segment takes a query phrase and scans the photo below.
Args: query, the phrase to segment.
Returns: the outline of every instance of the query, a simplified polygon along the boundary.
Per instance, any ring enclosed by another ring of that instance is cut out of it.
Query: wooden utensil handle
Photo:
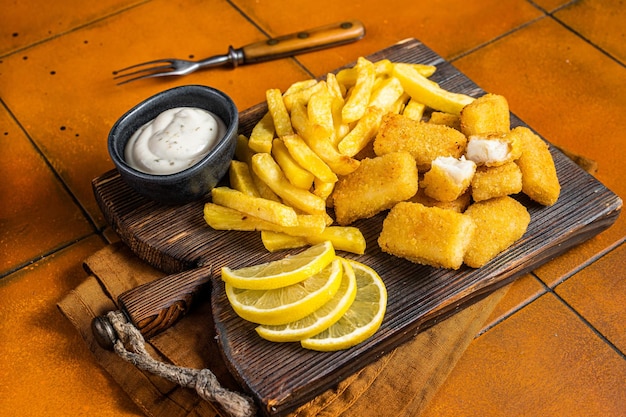
[[[167,276],[142,285],[122,293],[118,298],[118,304],[120,309],[131,323],[139,330],[145,338],[149,338],[163,331],[171,326],[189,311],[195,298],[207,284],[210,280],[212,267],[209,265]],[[98,316],[92,322],[92,330],[97,342],[104,348],[111,349],[116,339],[115,332],[105,316]]]
[[[361,39],[365,33],[364,25],[359,20],[351,20],[343,22],[327,25],[320,27],[274,38],[264,41],[250,44],[240,48],[243,55],[243,59],[246,64],[276,59],[339,45],[355,41]]]

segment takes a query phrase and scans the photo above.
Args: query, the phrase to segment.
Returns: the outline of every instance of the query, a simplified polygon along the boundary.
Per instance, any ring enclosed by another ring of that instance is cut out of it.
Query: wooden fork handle
[[[357,20],[345,21],[274,38],[268,40],[250,44],[243,47],[240,50],[243,55],[243,63],[247,64],[276,59],[286,57],[348,43],[361,39],[365,34],[365,29],[363,24]]]
[[[139,286],[120,294],[117,300],[119,308],[130,322],[140,331],[145,338],[149,338],[170,327],[189,311],[194,301],[211,280],[211,266],[203,266],[192,270],[170,275]],[[106,316],[98,316],[92,320],[92,331],[97,342],[103,348],[112,349],[117,336]]]

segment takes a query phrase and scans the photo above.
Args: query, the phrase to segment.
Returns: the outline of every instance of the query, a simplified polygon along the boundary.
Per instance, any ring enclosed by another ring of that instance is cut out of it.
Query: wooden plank
[[[526,234],[509,249],[480,269],[463,268],[453,271],[422,266],[382,253],[376,243],[386,213],[355,223],[367,238],[367,250],[363,256],[344,254],[375,268],[386,282],[389,300],[387,314],[379,331],[367,341],[349,350],[330,353],[309,352],[295,344],[277,344],[261,340],[253,330],[254,326],[241,320],[229,307],[219,275],[214,276],[212,296],[213,314],[224,357],[233,375],[255,398],[267,415],[282,415],[292,410],[431,326],[479,300],[522,275],[607,228],[615,221],[621,210],[622,200],[555,148],[550,147],[562,186],[560,200],[552,207],[540,206],[522,195],[516,197],[530,210],[531,222]],[[125,243],[141,258],[165,272],[176,272],[212,262],[217,275],[222,266],[236,268],[283,257],[284,253],[269,254],[263,247],[258,234],[246,232],[227,232],[211,230],[202,218],[203,201],[172,207],[166,207],[146,200],[134,193],[114,171],[93,180],[94,193],[107,220]],[[439,68],[432,79],[448,90],[479,96],[485,93],[477,85],[418,41],[408,40],[369,56],[373,60],[387,58],[393,61],[432,64]],[[260,104],[241,113],[241,133],[248,133],[265,111],[265,104]],[[525,124],[512,115],[512,126]]]

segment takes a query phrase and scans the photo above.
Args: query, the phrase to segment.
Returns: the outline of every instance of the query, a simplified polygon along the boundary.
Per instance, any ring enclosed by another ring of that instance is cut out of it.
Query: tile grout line
[[[626,360],[626,353],[622,351],[603,334],[594,326],[579,312],[557,293],[553,290],[549,289],[548,292],[552,294],[565,306],[584,324],[591,330],[595,333],[597,337],[610,347],[624,359]]]
[[[51,256],[87,239],[93,236],[98,236],[103,242],[108,244],[107,240],[101,233],[93,232],[73,240],[62,244],[49,251],[28,260],[4,272],[0,273],[0,281],[15,273],[19,272],[27,267],[36,263],[42,261]]]
[[[103,16],[98,17],[93,20],[88,21],[66,30],[42,39],[37,40],[29,44],[7,52],[0,56],[0,61],[5,58],[28,50],[34,47],[48,42],[66,35],[83,29],[94,24],[102,21],[147,3],[151,2],[153,0],[145,0]]]
[[[577,0],[572,0],[566,3],[561,5],[550,11],[546,10],[537,4],[532,0],[527,0],[531,5],[545,13],[549,17],[575,35],[619,65],[626,68],[626,63],[620,61],[617,57],[612,55],[606,50],[593,42],[578,31],[573,28],[557,17],[555,14],[577,3]]]
[[[507,37],[512,34],[517,32],[549,16],[545,14],[538,17],[530,20],[510,30],[492,38],[487,41],[473,47],[447,59],[448,62],[452,63],[476,52],[498,41]]]
[[[239,7],[235,4],[233,0],[226,0],[227,3],[238,13],[246,20],[252,24],[256,28],[265,36],[269,39],[272,37],[269,33],[265,31],[262,27],[249,16]],[[312,78],[315,78],[315,75],[303,64],[295,57],[291,56],[290,58],[303,70]]]
[[[626,237],[623,237],[607,247],[597,253],[589,258],[584,262],[572,270],[565,274],[552,285],[550,287],[534,270],[533,273],[540,282],[547,287],[553,289],[557,286],[563,283],[567,280],[580,272],[584,269],[596,262],[611,252],[619,247],[626,242]]]
[[[26,130],[1,97],[0,100],[0,104],[7,112],[31,144],[36,152],[42,159],[47,168],[49,168],[53,175],[59,182],[68,195],[81,212],[83,216],[91,226],[93,231],[97,233],[101,232],[97,226],[95,220],[91,217],[86,209],[80,202],[69,186],[64,180],[41,149]]]
[[[561,284],[590,265],[599,260],[606,255],[626,243],[626,238],[623,238],[611,246],[590,259],[566,277],[552,286],[548,286],[542,279],[538,277],[533,270],[532,275],[543,285],[547,292],[551,294],[572,312],[584,324],[591,330],[605,343],[610,347],[624,359],[626,359],[626,352],[623,352],[613,343],[577,310],[554,290]]]
[[[512,310],[488,326],[485,327],[476,334],[475,338],[477,338],[503,322],[535,301],[542,296],[548,293],[552,293],[562,300],[553,290],[553,289],[595,262],[598,261],[606,255],[626,243],[626,237],[617,241],[613,244],[598,253],[579,266],[559,280],[551,287],[547,284],[538,276],[536,271],[530,271],[529,274],[544,288],[544,292],[530,298],[525,302]]]

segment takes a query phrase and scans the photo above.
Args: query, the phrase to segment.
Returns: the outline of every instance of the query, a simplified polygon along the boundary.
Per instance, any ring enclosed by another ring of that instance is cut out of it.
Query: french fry
[[[417,101],[411,98],[407,103],[402,112],[403,115],[414,120],[420,121],[423,117],[426,106],[424,104]]]
[[[312,123],[307,114],[307,111],[302,104],[296,103],[292,109],[291,115],[294,128],[298,134],[315,154],[325,163],[329,166],[333,173],[340,175],[346,175],[357,169],[359,165],[359,161],[340,153],[335,146],[332,139],[333,128]],[[308,113],[312,112],[309,106]]]
[[[454,93],[443,89],[433,82],[419,73],[412,65],[398,63],[394,65],[393,75],[399,79],[405,91],[414,99],[433,109],[448,113],[459,115],[464,106],[474,101],[474,98],[464,94]]]
[[[323,216],[315,215],[298,215],[298,221],[296,226],[283,226],[246,214],[234,209],[213,203],[205,203],[204,210],[204,219],[209,226],[216,230],[258,231],[271,231],[292,236],[299,236],[316,235],[322,233],[326,226]]]
[[[239,135],[237,138],[235,153],[237,160],[247,163],[255,186],[260,196],[267,199],[280,202],[280,198],[257,176],[251,168],[251,158],[254,152],[249,147],[247,138],[243,135]]]
[[[375,75],[376,78],[384,78],[392,76],[394,67],[396,64],[387,59],[382,59],[373,63]],[[356,83],[357,75],[357,71],[354,67],[343,69],[337,73],[337,77],[341,84],[345,86],[352,86]],[[404,64],[412,67],[423,76],[429,78],[436,70],[436,66],[432,65],[416,64]]]
[[[376,134],[383,115],[384,114],[382,110],[376,107],[368,107],[366,112],[356,125],[338,144],[338,151],[345,155],[352,157],[356,155],[373,139]]]
[[[358,160],[343,154],[338,151],[329,139],[328,130],[318,125],[313,125],[301,136],[309,146],[331,169],[336,175],[348,175],[357,169],[361,163]]]
[[[346,123],[350,123],[360,119],[365,112],[370,98],[375,79],[374,64],[361,56],[357,61],[355,68],[357,72],[357,78],[355,83],[348,94],[346,101],[342,110],[342,120]]]
[[[336,75],[333,73],[328,73],[326,77],[326,83],[328,90],[332,97],[337,97],[343,100],[346,90],[338,81]]]
[[[249,196],[260,197],[260,195],[254,183],[249,167],[247,163],[235,160],[232,160],[229,169],[229,183],[232,188]]]
[[[300,247],[307,245],[313,245],[327,241],[331,241],[335,249],[349,252],[361,255],[364,254],[366,247],[366,241],[360,230],[355,227],[332,226],[324,229],[323,233],[304,236],[291,236],[284,233],[269,231],[262,231],[261,235],[263,244],[269,251],[274,252],[279,250],[290,249]]]
[[[301,189],[291,184],[270,154],[264,153],[253,154],[251,168],[276,194],[282,198],[285,203],[305,213],[327,215],[324,200],[307,190]]]
[[[266,100],[268,105],[268,109],[271,114],[273,121],[276,134],[279,137],[289,135],[294,133],[292,127],[289,114],[286,107],[279,89],[270,89],[266,91]]]
[[[298,81],[292,84],[287,88],[283,94],[283,97],[293,94],[297,93],[315,85],[318,81],[314,79],[310,79],[306,80]]]
[[[329,73],[326,80],[327,88],[331,96],[331,109],[334,129],[335,131],[333,136],[333,144],[336,146],[343,137],[349,132],[350,128],[349,124],[342,121],[342,109],[345,102],[344,98],[345,90],[338,82],[335,75],[333,73]]]
[[[292,157],[289,152],[289,151],[281,139],[274,139],[271,153],[275,160],[278,164],[287,178],[293,185],[306,190],[310,189],[313,183],[315,177],[311,173],[300,166]]]
[[[231,188],[222,186],[223,187],[216,187],[211,190],[212,199],[213,203],[237,210],[247,215],[253,216],[269,222],[284,226],[296,226],[298,223],[297,215],[293,207],[282,204],[275,201],[257,197],[250,196]],[[265,153],[256,155],[269,155]]]
[[[345,226],[330,226],[325,228],[323,232],[317,235],[313,234],[309,235],[306,237],[310,244],[316,244],[328,240],[332,242],[335,249],[346,251],[357,254],[364,254],[366,247],[366,241],[362,233],[357,227]]]
[[[379,108],[385,113],[393,110],[397,103],[404,93],[403,87],[398,78],[394,77],[382,79],[379,85],[375,88],[370,97],[369,106],[374,106]]]
[[[248,163],[250,154],[250,149],[248,146],[249,139],[245,135],[239,134],[237,138],[234,156],[237,160]]]
[[[322,88],[319,82],[317,82],[307,87],[286,95],[284,95],[283,99],[286,109],[290,112],[294,104],[298,103],[303,104],[308,103],[310,97]]]
[[[331,203],[329,200],[330,196],[331,196],[334,189],[335,183],[330,183],[324,182],[315,177],[313,185],[313,193],[321,198],[326,201],[327,208]]]
[[[275,133],[274,121],[271,113],[268,111],[252,129],[248,142],[248,146],[255,152],[270,152],[271,150],[272,143]]]
[[[331,136],[329,139],[334,142],[334,138],[332,136],[335,134],[333,117],[332,104],[333,98],[327,86],[326,82],[322,81],[320,83],[323,87],[311,96],[307,105],[307,115],[310,124],[319,125],[326,129]]]
[[[332,170],[307,144],[300,136],[295,134],[283,137],[283,141],[292,157],[299,163],[299,165],[306,169],[316,177],[323,181],[332,183],[337,181],[337,175]]]
[[[284,233],[265,230],[261,231],[261,239],[264,246],[269,252],[274,252],[282,250],[300,248],[309,245],[308,241],[305,237],[299,236],[292,236]]]

